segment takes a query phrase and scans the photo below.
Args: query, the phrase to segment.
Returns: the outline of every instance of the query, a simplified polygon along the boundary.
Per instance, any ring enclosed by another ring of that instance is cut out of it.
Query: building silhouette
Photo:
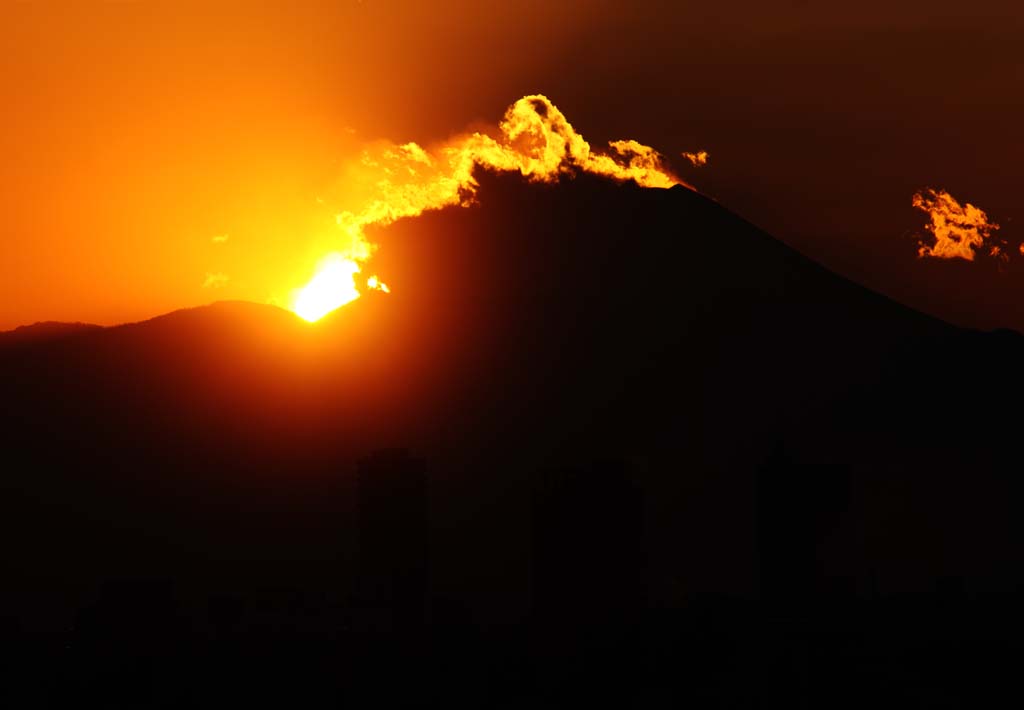
[[[618,629],[631,621],[646,602],[646,560],[643,523],[642,494],[623,462],[609,461],[568,469],[543,471],[536,478],[533,489],[532,550],[532,581],[535,617],[543,627],[578,627]]]
[[[427,583],[427,511],[425,463],[404,449],[380,450],[359,462],[357,474],[358,508],[358,559],[359,581],[357,588],[358,601],[366,616],[374,618],[373,624],[397,630],[422,625],[425,614]]]
[[[840,588],[839,581],[829,578],[823,545],[840,521],[840,516],[850,505],[851,479],[849,466],[799,463],[793,460],[781,449],[776,449],[757,473],[757,525],[761,600],[781,610],[798,610],[825,600]]]

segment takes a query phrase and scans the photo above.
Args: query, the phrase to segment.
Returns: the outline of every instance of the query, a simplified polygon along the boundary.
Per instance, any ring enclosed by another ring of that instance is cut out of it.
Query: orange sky
[[[440,140],[476,119],[496,121],[515,94],[482,90],[492,72],[502,73],[501,58],[485,67],[465,61],[472,52],[513,53],[514,38],[527,19],[519,12],[471,20],[481,31],[467,38],[452,17],[435,16],[416,2],[397,7],[343,1],[296,9],[190,8],[180,3],[81,3],[72,11],[27,7],[7,8],[4,35],[15,61],[4,64],[2,101],[15,110],[4,117],[2,182],[7,234],[0,247],[5,279],[0,304],[0,329],[39,319],[84,320],[107,324],[227,297],[265,301],[301,284],[331,244],[334,211],[324,199],[337,188],[339,165],[368,139],[396,136],[400,139]],[[531,5],[557,26],[560,13],[537,1]],[[228,275],[227,282],[204,288],[207,273]],[[480,3],[464,2],[456,13],[479,12]],[[530,59],[513,62],[520,70]],[[448,103],[459,95],[458,109]]]
[[[948,266],[915,263],[917,243],[906,233],[922,224],[909,203],[915,189],[941,186],[987,209],[1013,239],[1022,109],[1017,107],[1024,74],[1014,39],[1021,12],[1014,4],[975,4],[969,16],[953,2],[861,3],[857,9],[828,10],[797,1],[767,10],[758,3],[727,3],[711,9],[692,3],[548,2],[364,2],[311,3],[5,3],[0,15],[5,61],[0,64],[2,237],[0,241],[0,329],[48,319],[117,323],[224,298],[265,301],[302,284],[329,247],[341,167],[367,141],[380,138],[429,144],[475,124],[496,122],[510,102],[527,93],[547,93],[588,139],[634,138],[670,154],[703,149],[711,152],[710,166],[686,176],[720,201],[840,272],[940,315],[987,324],[1014,321],[998,304],[1024,296],[1024,274],[979,289],[965,306],[963,292],[992,280],[989,273],[965,272],[960,295],[948,293]]]

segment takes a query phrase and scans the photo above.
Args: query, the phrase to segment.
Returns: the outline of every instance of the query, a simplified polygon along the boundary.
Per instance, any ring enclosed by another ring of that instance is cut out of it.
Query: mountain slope
[[[431,462],[432,517],[444,523],[437,532],[437,583],[513,606],[525,593],[521,572],[528,566],[528,511],[536,472],[612,460],[624,462],[645,493],[652,595],[669,598],[682,568],[690,589],[745,594],[758,591],[764,474],[781,460],[793,471],[838,470],[848,489],[834,537],[836,575],[895,589],[919,586],[943,574],[965,574],[982,554],[1002,560],[982,582],[1002,585],[1017,535],[1007,504],[1020,499],[1017,484],[1000,473],[1011,456],[1016,421],[994,421],[984,414],[1020,390],[1011,371],[1024,350],[1017,335],[969,333],[937,321],[836,276],[708,200],[686,189],[648,190],[582,177],[547,187],[484,174],[479,206],[427,214],[380,230],[376,269],[394,286],[392,295],[371,293],[312,326],[272,306],[232,303],[179,312],[149,321],[0,349],[1,444],[7,455],[3,487],[9,507],[7,541],[34,530],[32,551],[7,550],[30,569],[41,559],[71,555],[70,578],[92,565],[161,565],[160,560],[309,558],[307,573],[346,553],[354,460],[383,447],[406,446]],[[927,505],[888,510],[887,486],[902,487]],[[787,505],[810,509],[822,502],[813,486],[799,488]],[[919,535],[947,526],[924,557],[913,551]],[[850,542],[868,535],[897,540],[881,553]],[[973,378],[984,371],[1002,373],[998,391]],[[918,570],[908,578],[898,569],[912,557]],[[987,522],[980,526],[957,513],[967,508]],[[467,559],[488,582],[466,578]],[[971,481],[959,476],[970,461]]]
[[[9,331],[0,332],[0,347],[8,347],[21,343],[36,343],[48,340],[60,339],[73,334],[99,329],[100,326],[82,323],[70,323],[47,321],[19,327]]]

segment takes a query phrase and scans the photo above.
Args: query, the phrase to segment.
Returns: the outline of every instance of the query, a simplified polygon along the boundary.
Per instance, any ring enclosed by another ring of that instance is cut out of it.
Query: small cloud
[[[391,292],[388,286],[379,280],[378,276],[374,275],[367,280],[367,287],[373,290],[378,290],[387,293]]]
[[[1004,262],[1009,262],[1009,254],[1007,254],[1001,246],[997,245],[993,245],[990,249],[989,256],[996,258]]]
[[[215,244],[223,244],[229,241],[230,235],[226,234],[219,234],[221,235],[216,235],[212,237],[211,241]]]
[[[702,167],[706,165],[708,161],[709,155],[707,151],[699,151],[695,153],[691,152],[682,152],[681,155],[689,161],[695,167]]]
[[[205,278],[203,285],[203,288],[219,288],[224,286],[229,280],[229,276],[219,272],[207,272]]]
[[[925,227],[935,238],[935,244],[920,243],[919,257],[956,258],[973,261],[976,249],[981,249],[994,230],[999,230],[999,225],[989,221],[987,214],[979,208],[969,203],[961,204],[947,191],[927,189],[914,194],[912,201],[913,206],[929,214],[930,224]],[[998,256],[998,252],[989,252],[993,256]]]

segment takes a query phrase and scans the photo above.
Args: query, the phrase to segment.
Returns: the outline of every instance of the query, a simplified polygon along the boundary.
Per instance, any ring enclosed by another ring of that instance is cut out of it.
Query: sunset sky
[[[334,216],[346,196],[345,166],[374,140],[436,144],[464,130],[495,125],[509,105],[525,94],[545,93],[593,144],[629,137],[661,150],[697,189],[841,274],[918,308],[966,326],[1024,328],[1024,208],[1018,194],[1024,157],[1024,59],[1019,44],[1024,16],[1018,3],[870,0],[840,7],[810,2],[559,2],[524,0],[509,3],[352,0],[314,3],[4,3],[0,18],[5,60],[0,63],[2,230],[0,241],[0,330],[42,320],[124,322],[221,299],[282,300],[306,281],[337,238]],[[917,190],[940,188],[986,211],[1011,257],[1008,262],[980,253],[977,260],[918,258],[919,241],[928,218],[910,204]],[[709,152],[707,167],[690,167],[681,152]]]

